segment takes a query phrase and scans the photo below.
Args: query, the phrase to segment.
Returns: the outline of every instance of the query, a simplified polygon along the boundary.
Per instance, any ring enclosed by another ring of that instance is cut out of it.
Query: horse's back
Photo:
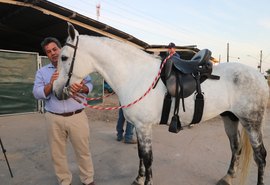
[[[226,83],[226,88],[228,92],[228,100],[230,103],[231,110],[235,110],[244,112],[244,110],[248,111],[252,111],[252,109],[258,109],[261,107],[266,107],[268,101],[269,95],[269,88],[266,80],[264,76],[255,69],[243,64],[237,63],[223,63],[214,67],[213,74],[220,75],[220,79],[225,85]]]
[[[223,63],[218,65],[213,68],[213,74],[215,74],[220,75],[221,79],[227,81],[228,85],[237,90],[244,90],[240,92],[250,94],[250,92],[256,92],[260,94],[263,93],[265,97],[266,96],[268,97],[269,92],[267,82],[263,75],[256,70],[255,69],[243,64],[230,62],[231,63]]]

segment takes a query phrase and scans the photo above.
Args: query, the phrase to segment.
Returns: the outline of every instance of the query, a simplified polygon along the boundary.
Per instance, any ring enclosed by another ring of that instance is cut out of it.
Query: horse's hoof
[[[147,181],[146,180],[145,185],[153,185],[153,182],[151,181]]]
[[[223,177],[223,178],[218,181],[216,185],[232,185],[232,176],[227,174]]]
[[[144,185],[142,184],[141,184],[135,180],[136,181],[132,181],[134,182],[130,185]]]
[[[226,181],[223,179],[222,179],[218,181],[216,185],[232,185]]]
[[[144,185],[144,179],[146,178],[139,176],[133,181],[134,182],[130,185]]]

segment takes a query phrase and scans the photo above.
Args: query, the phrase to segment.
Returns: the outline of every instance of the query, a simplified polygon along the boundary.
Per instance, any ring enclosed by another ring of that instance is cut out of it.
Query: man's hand
[[[80,83],[73,83],[70,87],[70,92],[73,94],[79,93],[83,93],[87,94],[88,92],[89,91],[87,86],[85,86],[82,82]]]
[[[47,97],[52,91],[53,87],[53,82],[58,78],[59,74],[59,73],[56,69],[52,76],[50,80],[50,83],[46,84],[44,88],[44,92]]]
[[[50,80],[50,84],[52,85],[55,80],[59,77],[59,73],[56,69],[52,76]]]

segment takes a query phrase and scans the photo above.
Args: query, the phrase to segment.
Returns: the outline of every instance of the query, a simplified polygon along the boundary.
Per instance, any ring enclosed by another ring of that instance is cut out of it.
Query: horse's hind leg
[[[251,119],[252,117],[248,119],[246,118],[240,118],[241,122],[246,130],[248,134],[254,153],[253,154],[254,159],[258,167],[258,172],[257,185],[264,185],[264,181],[263,176],[264,178],[264,172],[266,164],[266,157],[267,153],[263,143],[262,136],[262,122],[264,113],[263,109],[262,111],[258,111],[255,115],[255,113],[250,115],[254,115],[257,119]]]
[[[254,158],[256,163],[258,167],[258,176],[257,185],[264,185],[264,179],[263,181],[264,172],[266,164],[266,159],[265,161],[267,153],[264,147],[263,142],[257,147],[253,148],[254,152]]]
[[[152,178],[152,167],[151,169],[153,159],[152,150],[152,129],[151,127],[149,128],[140,129],[136,128],[137,137],[138,141],[138,153],[140,161],[138,175],[132,185],[153,185]]]
[[[232,177],[233,179],[235,176],[236,171],[239,164],[239,157],[241,153],[240,135],[238,130],[239,120],[233,113],[229,112],[225,112],[221,114],[221,115],[224,122],[225,131],[229,139],[230,143],[231,150],[232,154],[230,165],[226,175],[220,180],[218,181],[217,185],[231,185],[232,181]]]

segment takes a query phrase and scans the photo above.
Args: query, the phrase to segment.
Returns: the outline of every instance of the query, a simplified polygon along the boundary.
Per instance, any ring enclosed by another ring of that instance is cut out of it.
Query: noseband
[[[65,46],[68,46],[74,49],[73,57],[72,60],[68,75],[68,79],[66,83],[64,88],[64,92],[68,95],[68,88],[72,74],[73,74],[73,70],[75,59],[78,46],[79,37],[77,35],[77,39],[76,44],[75,46],[69,43],[65,43]]]

